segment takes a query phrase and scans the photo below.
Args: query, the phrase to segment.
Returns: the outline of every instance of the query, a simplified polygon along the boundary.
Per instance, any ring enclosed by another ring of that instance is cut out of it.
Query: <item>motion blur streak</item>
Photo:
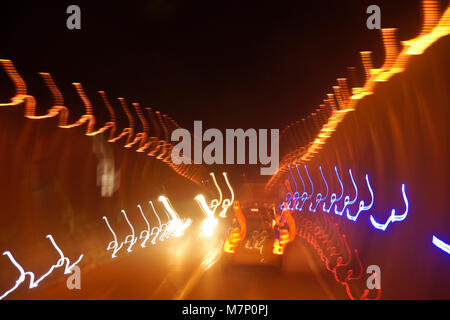
[[[25,272],[22,266],[15,260],[13,256],[9,251],[6,251],[2,254],[7,256],[10,260],[13,265],[19,270],[20,274],[19,278],[16,280],[16,284],[10,289],[4,293],[0,296],[0,300],[4,299],[5,297],[18,288],[21,283],[25,281],[27,274],[29,277],[29,289],[34,288],[38,286],[40,282],[50,275],[54,270],[55,268],[59,268],[65,266],[64,270],[64,274],[70,274],[73,267],[79,263],[83,257],[83,254],[81,254],[77,261],[70,265],[70,261],[64,254],[54,241],[52,235],[45,236],[50,240],[53,246],[60,256],[56,264],[51,266],[49,270],[43,275],[39,279],[35,280],[35,276],[34,273],[29,271]]]
[[[247,171],[232,179],[234,191],[224,171],[223,175],[230,192],[228,199],[221,177],[207,174],[211,171],[202,165],[175,164],[171,162],[171,132],[180,127],[175,120],[155,109],[121,98],[109,101],[105,91],[99,91],[99,100],[108,121],[100,121],[99,106],[79,82],[72,83],[73,100],[62,93],[49,73],[39,73],[50,99],[49,106],[39,104],[47,98],[29,95],[26,83],[10,60],[0,60],[8,78],[7,101],[0,104],[0,150],[2,154],[0,176],[4,187],[0,195],[2,205],[0,245],[10,249],[0,261],[2,298],[71,298],[76,297],[100,299],[148,297],[150,290],[155,298],[263,298],[322,298],[326,296],[355,299],[380,299],[383,287],[383,299],[449,299],[448,261],[450,245],[443,236],[448,232],[448,209],[450,148],[449,107],[450,7],[441,14],[439,3],[433,0],[423,0],[423,27],[414,39],[399,42],[397,29],[386,27],[380,33],[385,59],[379,63],[369,50],[360,52],[362,83],[339,76],[309,116],[294,120],[282,132],[280,139],[280,167],[272,177],[262,183],[249,183]],[[260,260],[263,244],[237,246],[248,235],[253,236],[258,208],[246,221],[247,208],[253,208],[253,197],[264,204],[269,216],[264,225],[274,233],[268,246],[270,258],[282,258],[274,277],[222,272],[217,263],[224,256],[240,257],[240,249],[251,249]],[[61,258],[48,270],[46,253],[35,240],[43,234],[52,234],[70,255],[82,248],[84,254],[72,265],[49,235],[49,239]],[[66,264],[65,274],[83,259],[83,292],[68,291],[56,269]],[[325,290],[336,287],[332,295],[323,295],[305,263],[302,248],[315,253],[310,262],[321,265],[324,278],[329,275]],[[159,203],[148,202],[156,216],[145,215],[146,208],[137,204],[167,193],[172,190],[176,212],[165,195],[159,197]],[[369,274],[372,265],[384,270],[376,288],[369,290],[367,279],[381,274]],[[47,284],[34,291],[19,287],[28,275],[30,279],[29,288],[36,287],[45,278]],[[138,235],[143,249],[151,236],[152,250],[135,250]],[[209,239],[198,237],[198,229],[187,228],[195,222]],[[26,269],[27,264],[44,275],[38,279]],[[230,219],[218,220],[227,216],[227,209],[233,205],[234,213]],[[274,221],[271,215],[273,202],[278,204]],[[101,146],[110,146],[111,155],[102,151]],[[330,60],[342,58],[341,53],[330,55]],[[192,198],[200,193],[205,195],[195,203]],[[207,193],[211,176],[215,187]],[[222,230],[228,235],[223,246]],[[291,278],[290,270],[302,276]],[[226,225],[231,219],[233,224],[227,231]]]
[[[327,210],[325,206],[326,204],[325,202],[323,206],[323,211],[327,213],[329,213],[334,203],[339,201],[342,199],[344,192],[344,188],[338,172],[336,166],[334,166],[334,170],[338,179],[340,187],[341,192],[339,197],[337,199],[336,197],[336,193],[332,193],[331,197],[330,198],[330,205]]]
[[[207,218],[214,217],[214,212],[207,204],[204,195],[200,194],[193,198],[196,200],[203,212]]]
[[[122,241],[119,246],[119,243],[118,245],[117,237],[114,231],[110,225],[108,220],[106,216],[101,217],[105,220],[105,224],[106,223],[108,228],[113,235],[114,240],[109,243],[107,248],[108,252],[109,250],[113,250],[113,254],[111,256],[112,258],[116,258],[117,257],[116,253],[120,250],[124,243]]]
[[[214,210],[213,210],[209,207],[208,206],[205,199],[203,195],[199,194],[201,195],[197,195],[194,199],[196,200],[206,217],[202,222],[200,227],[201,233],[207,237],[211,237],[213,234],[218,222],[218,220],[214,215]],[[213,206],[212,202],[210,206]]]
[[[186,299],[186,297],[195,286],[200,279],[203,274],[209,269],[220,259],[222,251],[220,246],[218,242],[213,241],[212,244],[204,256],[199,266],[195,270],[186,283],[176,294],[172,299],[179,300]]]
[[[347,219],[355,222],[358,218],[360,213],[364,211],[368,211],[373,208],[375,198],[373,190],[370,184],[368,173],[365,175],[365,179],[370,196],[370,203],[366,205],[364,200],[359,201],[358,209],[355,215],[351,215],[349,207],[353,205],[358,199],[358,188],[351,169],[349,169],[349,174],[355,193],[353,200],[351,200],[349,195],[345,196],[342,210],[338,210],[338,201],[342,198],[344,191],[344,186],[339,176],[336,166],[334,167],[341,189],[341,195],[337,200],[335,192],[331,196],[330,206],[327,210],[324,203],[322,208],[322,212],[329,213],[334,203],[334,210],[336,215],[342,216],[345,210]],[[408,212],[408,201],[404,184],[402,186],[402,193],[406,209],[402,215],[396,215],[394,208],[386,223],[384,224],[377,223],[374,217],[370,215],[370,221],[375,228],[385,231],[390,222],[401,221],[405,219]],[[288,180],[286,180],[285,185],[287,190],[285,203],[280,206],[282,211],[294,211],[293,207],[297,208],[297,205],[291,205],[293,199],[295,203],[300,198],[291,195],[299,192],[293,193]],[[311,201],[309,207],[309,212],[316,212],[318,205],[321,201],[325,201],[328,195],[328,184],[324,176],[321,166],[318,167],[327,190],[326,196],[322,199],[322,195],[319,191],[316,195],[316,206],[313,208],[314,201]],[[312,197],[309,195],[308,199]],[[294,179],[293,175],[290,176]]]
[[[151,234],[150,225],[140,205],[137,206],[147,226],[147,230],[143,230],[140,235],[139,239],[144,239],[142,243],[141,242],[141,247],[144,248],[146,247],[146,243],[148,240]]]
[[[235,201],[233,206],[234,210],[235,213],[240,226],[239,239],[242,240],[245,238],[246,234],[246,230],[247,230],[245,217],[242,212],[240,205],[238,201]]]
[[[213,213],[214,214],[218,206],[220,206],[221,203],[222,205],[222,192],[216,180],[214,173],[211,172],[210,174],[213,180],[215,186],[219,194],[219,199],[213,199],[210,206]]]
[[[11,61],[6,59],[0,59],[0,63],[15,86],[15,94],[11,99],[11,103],[0,103],[0,107],[19,107],[23,106],[25,110],[24,116],[29,119],[40,120],[58,118],[58,128],[71,129],[86,125],[85,135],[92,137],[110,131],[108,142],[120,142],[126,135],[127,139],[124,147],[129,148],[136,145],[140,141],[137,152],[149,151],[148,155],[153,156],[167,164],[176,172],[180,175],[198,184],[205,172],[205,168],[201,165],[191,166],[184,164],[176,165],[168,160],[172,146],[166,133],[164,141],[158,137],[148,137],[149,126],[138,103],[133,104],[138,116],[144,127],[144,132],[135,134],[136,121],[128,108],[124,98],[118,99],[127,117],[129,123],[129,127],[123,129],[119,135],[114,135],[117,127],[116,122],[116,115],[108,100],[104,91],[99,91],[102,99],[107,107],[110,114],[110,121],[105,123],[101,128],[96,131],[94,130],[95,118],[93,111],[93,106],[80,83],[73,83],[74,86],[85,107],[85,113],[77,120],[74,123],[68,124],[69,112],[69,108],[63,105],[64,101],[63,97],[49,73],[40,73],[46,85],[53,96],[54,101],[54,105],[48,110],[47,114],[39,116],[35,114],[36,110],[36,102],[35,97],[27,94],[27,87],[25,82],[19,74]],[[168,134],[168,129],[163,119],[167,119],[172,126],[179,126],[167,116],[156,112],[159,123],[155,121],[156,126],[160,126]]]
[[[234,202],[235,197],[233,189],[229,181],[228,176],[226,172],[223,172],[223,175],[228,188],[230,192],[231,198],[229,199],[224,199],[222,205],[222,210],[219,215],[219,217],[224,218],[228,215],[226,215],[228,210],[228,209]]]
[[[365,177],[368,189],[370,193],[371,197],[371,201],[369,205],[365,205],[365,202],[362,200],[360,201],[357,213],[353,216],[350,213],[349,208],[346,209],[347,217],[350,220],[355,221],[358,219],[359,215],[362,211],[367,211],[371,209],[373,205],[374,201],[374,194],[372,189],[370,185],[369,179],[369,175],[367,174],[366,173]]]
[[[155,228],[157,231],[155,236],[152,240],[151,242],[154,246],[155,245],[157,236],[160,234],[163,227],[163,223],[162,225],[161,220],[155,209],[152,201],[149,201],[149,203],[151,206],[155,216],[156,216],[157,219],[159,224],[159,227],[154,227],[152,230],[152,235]]]
[[[343,207],[341,211],[340,212],[337,208],[337,204],[336,203],[335,210],[335,214],[340,215],[342,215],[344,211],[348,205],[351,205],[356,202],[358,195],[358,189],[353,177],[353,175],[351,169],[349,169],[349,175],[351,179],[355,192],[355,196],[353,200],[350,200],[350,196],[345,196],[344,201]]]
[[[326,200],[328,196],[329,191],[328,184],[324,176],[321,165],[320,167],[319,165],[319,169],[321,173],[322,178],[326,186],[326,194],[324,198],[322,194],[323,193],[318,192],[316,195],[316,204],[314,208],[312,208],[312,202],[310,203],[309,210],[312,212],[316,212],[316,210],[320,203],[321,202]]]
[[[398,222],[403,221],[406,217],[408,213],[408,200],[406,194],[406,188],[404,184],[402,184],[401,191],[402,189],[402,194],[405,205],[405,210],[403,214],[399,215],[396,214],[396,210],[392,209],[390,216],[384,224],[378,223],[373,216],[373,215],[370,216],[370,220],[372,224],[376,229],[381,229],[379,230],[385,231],[388,226],[391,222]]]
[[[355,249],[353,255],[349,246],[346,235],[340,232],[338,224],[332,222],[331,216],[320,216],[324,218],[319,220],[317,215],[308,214],[312,216],[302,216],[297,218],[298,236],[307,241],[316,251],[320,258],[325,264],[326,268],[331,271],[336,281],[340,284],[344,286],[347,294],[350,299],[371,300],[381,298],[381,289],[376,290],[376,295],[365,287],[366,283],[362,277],[364,269],[357,250]],[[354,291],[363,292],[359,297],[355,296]]]
[[[163,203],[164,207],[166,210],[170,215],[171,219],[168,224],[168,228],[171,235],[175,237],[179,237],[182,236],[186,228],[187,228],[191,225],[192,221],[190,218],[181,220],[171,205],[167,197],[160,195],[162,196],[159,196],[158,200]]]
[[[432,239],[432,243],[439,248],[445,252],[449,254],[450,254],[450,245],[437,238],[437,237],[433,235]]]
[[[121,211],[124,216],[126,221],[130,228],[132,233],[126,237],[124,243],[129,243],[129,247],[127,249],[128,252],[132,252],[132,248],[137,241],[138,240],[136,236],[135,238],[135,231],[126,214],[125,210],[121,210]]]
[[[364,276],[365,268],[359,268],[358,264],[376,265],[387,272],[382,272],[383,299],[396,299],[400,296],[409,299],[449,298],[448,264],[437,256],[435,251],[448,253],[448,244],[435,237],[448,231],[448,201],[444,195],[449,194],[448,174],[449,153],[446,143],[449,139],[448,121],[449,63],[450,7],[446,3],[442,15],[438,1],[422,1],[423,22],[421,31],[411,40],[399,41],[397,29],[384,28],[381,32],[385,60],[378,66],[370,51],[361,51],[361,57],[365,79],[362,85],[339,78],[315,112],[303,119],[295,120],[282,131],[280,142],[280,168],[265,185],[266,190],[278,194],[277,199],[291,201],[294,197],[291,190],[282,184],[293,175],[288,170],[294,165],[300,168],[308,164],[309,173],[316,189],[325,191],[325,186],[320,174],[315,168],[322,167],[325,174],[335,168],[336,175],[325,175],[332,194],[323,207],[323,213],[335,209],[336,215],[312,214],[307,209],[295,216],[300,237],[311,243],[318,255],[345,288],[349,299],[372,299],[381,297],[381,290],[365,290]],[[417,270],[417,258],[427,264],[427,269]],[[348,220],[370,225],[369,230],[364,230]],[[414,291],[404,286],[414,278]],[[336,234],[337,226],[347,234],[341,237]],[[343,242],[351,244],[354,250],[346,250]],[[352,175],[339,174],[351,168]],[[350,279],[361,275],[361,281]],[[341,201],[336,201],[340,191],[342,196]],[[345,211],[346,219],[339,218]],[[345,279],[351,270],[351,278]],[[431,240],[430,233],[435,235]]]

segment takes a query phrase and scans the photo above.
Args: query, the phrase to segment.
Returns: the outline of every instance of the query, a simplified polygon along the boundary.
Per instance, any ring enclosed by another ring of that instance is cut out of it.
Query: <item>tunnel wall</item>
[[[374,205],[369,211],[361,212],[356,221],[331,213],[325,213],[320,210],[316,213],[299,213],[306,215],[326,215],[339,225],[352,247],[358,248],[364,266],[380,265],[383,298],[450,298],[449,255],[431,243],[433,235],[448,243],[450,242],[450,216],[448,212],[448,195],[450,191],[449,174],[449,152],[450,130],[448,126],[450,118],[449,110],[450,64],[450,37],[446,36],[435,43],[423,55],[411,57],[405,71],[394,76],[387,82],[378,83],[373,94],[359,101],[354,111],[348,114],[320,151],[306,164],[317,192],[326,193],[326,187],[319,171],[320,166],[329,185],[329,197],[332,192],[339,194],[340,188],[334,170],[335,165],[344,183],[344,194],[353,198],[355,193],[348,171],[352,170],[359,193],[357,201],[348,207],[354,215],[361,200],[367,205],[371,199],[365,179],[367,173],[374,193]],[[406,210],[401,190],[401,184],[405,185],[409,208],[408,214],[403,221],[391,222],[384,231],[374,228],[370,220],[371,214],[379,224],[386,222],[394,208],[399,216]],[[299,192],[301,185],[298,179]]]
[[[71,128],[58,127],[58,116],[41,119],[25,118],[26,106],[22,104],[15,106],[0,107],[0,150],[1,154],[0,177],[2,184],[0,199],[2,206],[0,217],[0,250],[11,252],[16,260],[27,271],[33,271],[37,278],[48,271],[50,266],[57,262],[59,255],[45,236],[49,233],[67,257],[73,262],[83,253],[83,259],[79,265],[83,268],[94,268],[111,260],[111,253],[106,250],[108,243],[114,239],[101,216],[108,218],[120,241],[131,232],[120,210],[125,210],[138,235],[146,226],[137,208],[140,203],[151,225],[155,226],[157,221],[147,201],[153,201],[164,222],[166,216],[157,198],[161,194],[166,195],[182,218],[194,217],[198,211],[192,198],[204,188],[182,176],[160,160],[141,152],[136,152],[136,148],[124,148],[126,138],[113,142],[108,142],[108,131],[91,136],[86,135],[87,123]],[[12,287],[20,274],[5,255],[0,257],[0,294]],[[108,160],[114,182],[107,183],[114,188],[102,190],[101,175],[105,167],[104,159]],[[56,275],[41,282],[42,287],[57,281],[66,281],[62,270],[57,270]],[[28,280],[12,295],[17,297],[28,288]]]

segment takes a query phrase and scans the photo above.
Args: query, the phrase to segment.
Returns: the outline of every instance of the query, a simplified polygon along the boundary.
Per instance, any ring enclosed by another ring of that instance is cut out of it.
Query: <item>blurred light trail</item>
[[[304,205],[307,200],[311,199],[314,193],[314,185],[312,180],[310,176],[306,165],[304,165],[305,170],[309,181],[311,186],[311,193],[308,195],[307,193],[305,198],[302,195],[302,203],[300,207],[301,208],[295,208],[298,209],[300,211],[302,211]]]
[[[287,194],[286,197],[287,201],[284,203],[282,203],[281,207],[282,211],[289,210],[293,211],[293,203],[295,203],[295,194],[292,189],[289,175],[285,181],[285,186],[287,190]]]
[[[358,210],[356,214],[357,215],[352,216],[349,211],[349,208],[347,208],[346,212],[348,220],[356,221],[359,215],[362,211],[367,211],[371,209],[373,205],[374,201],[374,194],[372,189],[370,185],[369,178],[368,174],[367,173],[365,177],[368,188],[371,195],[371,201],[369,205],[365,205],[365,202],[362,200],[360,201]]]
[[[226,172],[221,173],[223,174],[225,180],[230,192],[231,196],[231,198],[229,199],[224,199],[222,203],[222,210],[219,215],[219,217],[224,218],[226,217],[226,214],[229,207],[233,204],[234,200],[234,192],[232,187],[230,183]]]
[[[298,168],[298,165],[294,165],[296,166],[296,168],[298,175],[299,176],[302,183],[303,191],[304,193],[306,190],[306,189],[304,181]]]
[[[201,193],[194,198],[197,202],[202,210],[206,217],[211,218],[209,217],[214,217],[214,212],[207,204],[205,198]]]
[[[166,210],[170,215],[172,219],[168,222],[169,234],[175,237],[179,237],[184,234],[184,230],[188,228],[191,224],[192,223],[191,219],[187,219],[181,220],[171,205],[167,197],[161,195],[158,199],[163,205]]]
[[[263,251],[264,245],[264,243],[268,237],[268,234],[266,230],[261,231],[255,230],[251,233],[251,238],[248,238],[245,244],[246,249],[258,251],[261,256]],[[275,220],[273,220],[274,222],[275,224]]]
[[[290,173],[291,176],[294,182],[295,186],[295,192],[293,192],[293,198],[292,205],[293,206],[289,205],[289,209],[292,211],[296,209],[295,208],[298,202],[299,196],[298,188],[296,180],[293,175],[292,172],[291,168],[292,167],[288,166]]]
[[[324,261],[325,267],[333,274],[335,281],[344,286],[347,294],[350,299],[367,300],[380,299],[381,295],[381,289],[368,290],[366,286],[366,281],[363,281],[362,276],[364,268],[359,256],[358,250],[351,250],[348,243],[346,235],[340,232],[338,224],[332,222],[327,214],[324,219],[321,219],[319,223],[315,223],[310,219],[304,216],[300,216],[298,220],[298,236],[302,238],[310,244],[317,253],[322,261]],[[361,284],[364,288],[356,290],[357,284]],[[358,297],[352,291],[356,291],[362,294]],[[356,265],[359,270],[354,270]],[[376,292],[375,296],[371,293]]]
[[[228,253],[234,253],[236,248],[237,244],[244,239],[245,239],[247,230],[246,220],[239,203],[239,201],[234,201],[233,207],[239,227],[240,228],[236,227],[231,230],[230,235],[226,238],[224,246],[224,251]]]
[[[132,248],[139,238],[135,237],[135,231],[126,214],[125,210],[121,210],[124,216],[126,221],[130,228],[132,232],[131,234],[127,235],[124,242],[125,244],[129,243],[130,244],[128,248],[127,249],[128,252],[132,252]]]
[[[151,242],[154,246],[159,236],[159,241],[163,241],[167,239],[171,236],[181,236],[183,231],[191,224],[191,220],[181,221],[173,210],[173,212],[176,216],[178,220],[174,220],[171,215],[166,214],[168,218],[168,222],[163,224],[153,205],[152,201],[148,201],[158,221],[159,226],[156,226],[152,228],[145,215],[141,206],[142,205],[137,205],[140,212],[147,225],[147,229],[141,231],[139,238],[136,235],[135,229],[129,220],[125,210],[121,210],[122,213],[127,223],[131,230],[131,233],[126,236],[124,241],[119,244],[116,234],[109,223],[108,219],[104,215],[103,218],[108,228],[112,234],[114,239],[108,245],[107,250],[113,250],[111,257],[116,259],[117,253],[125,244],[129,244],[126,252],[132,252],[133,247],[139,239],[143,239],[141,243],[141,248],[146,248],[146,244],[150,237],[152,237]]]
[[[359,192],[358,187],[356,183],[351,169],[349,169],[349,175],[355,191],[355,197],[351,200],[349,194],[344,198],[342,210],[338,210],[338,201],[341,200],[344,194],[344,185],[340,177],[336,165],[334,169],[340,185],[341,187],[341,193],[338,199],[335,192],[330,196],[330,205],[327,209],[325,202],[326,196],[322,199],[321,193],[316,193],[316,204],[314,208],[312,199],[309,205],[309,212],[315,212],[320,202],[324,201],[322,208],[323,212],[328,213],[331,211],[334,204],[334,213],[341,216],[345,211],[347,219],[353,221],[357,220],[361,212],[368,211],[373,207],[375,198],[373,190],[371,186],[368,173],[365,176],[366,184],[371,198],[370,203],[367,204],[363,199],[359,203],[357,212],[353,215],[349,206],[353,205],[357,201]],[[385,231],[390,222],[401,221],[405,219],[409,208],[409,206],[404,184],[402,186],[402,192],[406,208],[405,211],[402,215],[397,215],[394,209],[385,224],[378,223],[372,215],[370,217],[371,224],[377,229]],[[285,200],[279,207],[282,212],[288,210],[293,211],[290,205],[294,199],[295,202],[299,198],[292,197],[293,192],[292,191],[288,179],[285,183],[287,191]],[[305,168],[312,187],[312,192],[306,199],[303,194],[301,198],[300,198],[303,202],[300,208],[296,205],[296,211],[302,211],[303,205],[305,202],[313,196],[314,186],[305,164]],[[323,173],[321,166],[318,166],[327,189],[327,194],[328,196],[328,184]]]
[[[19,278],[16,281],[15,285],[0,296],[0,300],[4,299],[5,297],[18,288],[21,283],[25,281],[27,274],[29,277],[29,289],[34,288],[38,286],[40,282],[50,275],[55,269],[64,266],[64,274],[70,274],[73,267],[79,263],[83,259],[83,254],[81,254],[77,261],[70,265],[70,261],[64,254],[60,248],[58,247],[53,238],[50,234],[46,236],[51,242],[56,251],[59,253],[60,257],[55,265],[52,265],[48,271],[43,275],[39,279],[35,280],[35,276],[33,272],[27,271],[25,272],[22,266],[15,260],[13,256],[9,251],[6,251],[2,254],[7,256],[10,260],[13,265],[19,270],[20,274]]]
[[[371,214],[370,219],[372,224],[375,228],[380,230],[385,231],[388,226],[391,222],[398,222],[403,221],[406,217],[408,213],[408,200],[406,194],[405,188],[406,188],[404,184],[402,184],[402,195],[404,200],[405,206],[405,210],[403,214],[399,215],[396,214],[396,210],[392,208],[391,214],[385,223],[383,224],[376,222],[375,218]]]
[[[283,206],[282,215],[279,216],[279,221],[274,222],[279,224],[284,215],[289,229],[282,228],[279,232],[279,236],[274,239],[272,253],[278,255],[283,255],[285,251],[287,244],[295,239],[296,233],[296,228],[295,223],[288,205],[286,202]]]
[[[220,259],[222,251],[221,248],[221,242],[216,240],[209,242],[209,247],[206,253],[203,257],[201,262],[192,274],[184,286],[178,290],[173,298],[175,300],[181,300],[185,299],[188,294],[195,288],[195,286],[200,280],[203,274],[209,269]]]
[[[151,241],[151,242],[154,246],[156,243],[156,239],[161,232],[163,225],[165,228],[165,225],[162,224],[160,218],[155,209],[152,201],[149,201],[149,205],[150,204],[155,215],[158,221],[159,225],[159,227],[156,227],[152,228],[151,234],[153,235],[154,234],[153,232],[156,228],[157,233],[156,234]]]
[[[303,188],[303,192],[301,196],[294,209],[297,211],[301,210],[300,209],[299,207],[298,207],[300,199],[303,203],[305,201],[308,195],[306,191],[306,187],[304,181],[300,172],[297,164],[295,164],[298,175],[299,176],[302,183]]]
[[[210,174],[213,180],[215,186],[219,194],[219,199],[213,199],[211,202],[210,207],[212,211],[213,215],[214,214],[217,208],[222,202],[222,192],[216,180],[215,176],[213,172],[210,173]]]
[[[160,237],[159,236],[160,241],[163,241],[167,239],[171,236],[171,231],[169,227],[172,220],[171,215],[166,211],[168,210],[163,210],[163,211],[167,218],[167,221],[164,225],[163,223],[163,228]]]
[[[221,252],[222,252],[221,247],[219,244],[217,244],[211,248],[203,258],[201,264],[203,271],[205,271],[211,268],[219,259]]]
[[[169,138],[167,125],[162,119],[169,119],[170,125],[180,127],[168,115],[161,115],[157,110],[158,119],[165,133],[164,140],[154,137],[147,137],[149,126],[138,104],[133,104],[137,114],[144,127],[144,132],[135,133],[136,120],[127,106],[124,98],[118,98],[128,121],[128,127],[124,128],[118,135],[115,134],[117,129],[117,117],[106,96],[105,91],[98,91],[110,114],[110,120],[96,131],[94,127],[96,120],[94,113],[94,106],[90,101],[80,83],[72,83],[84,105],[86,111],[79,119],[72,123],[68,123],[70,112],[69,108],[65,106],[63,96],[49,73],[40,73],[46,85],[53,97],[54,104],[45,115],[36,115],[36,100],[34,96],[28,94],[26,83],[17,71],[11,60],[0,59],[0,64],[3,68],[14,85],[15,89],[14,95],[9,103],[0,103],[0,107],[17,107],[21,105],[25,106],[25,117],[34,120],[57,118],[59,128],[69,129],[86,127],[85,135],[92,137],[109,131],[109,137],[108,142],[119,142],[126,136],[126,142],[123,146],[127,148],[137,146],[136,152],[146,151],[148,156],[154,156],[171,167],[179,175],[199,184],[206,170],[204,166],[197,166],[195,170],[191,170],[191,166],[186,164],[176,165],[170,161],[170,149],[173,147]],[[103,165],[99,168],[104,171],[101,175],[102,193],[105,197],[113,194],[119,182],[119,176],[111,172],[110,162],[105,168]],[[164,149],[162,154],[160,148]]]
[[[448,254],[450,254],[450,245],[439,239],[435,236],[433,235],[432,239],[432,243],[437,247],[442,250]]]
[[[321,173],[322,178],[326,186],[326,187],[327,192],[324,198],[321,197],[324,196],[320,193],[317,193],[316,196],[316,204],[314,208],[312,208],[312,202],[310,203],[309,210],[312,212],[316,212],[316,210],[320,202],[324,201],[327,199],[329,191],[328,184],[324,176],[321,165],[320,167],[319,165],[319,169]]]
[[[291,168],[292,167],[288,166],[289,171],[292,178],[294,182],[295,186],[295,192],[298,192],[298,188],[296,180],[293,175],[292,172]]]
[[[343,216],[342,215],[346,207],[355,203],[357,199],[358,195],[358,189],[353,177],[351,169],[349,169],[349,174],[351,178],[355,191],[355,196],[353,200],[350,200],[350,198],[347,194],[344,199],[344,204],[342,209],[340,212],[337,208],[337,204],[336,203],[335,210],[335,214]]]
[[[207,236],[205,237],[210,237],[214,234],[214,230],[215,230],[218,223],[218,219],[214,217],[210,217],[203,220],[201,226],[200,225],[201,234]]]
[[[283,211],[287,208],[290,208],[290,205],[293,199],[293,194],[291,186],[289,181],[289,177],[286,177],[288,178],[284,181],[286,190],[287,191],[285,199],[285,201],[282,201],[278,208],[282,211]]]
[[[330,205],[327,210],[325,206],[326,205],[325,202],[322,209],[324,210],[322,211],[329,213],[334,203],[339,201],[342,199],[344,192],[344,188],[341,180],[338,173],[337,167],[335,165],[334,169],[339,182],[341,188],[341,192],[339,198],[336,198],[336,193],[332,193],[331,197],[330,198]]]
[[[124,243],[122,241],[119,246],[118,244],[117,237],[115,233],[110,225],[108,220],[106,216],[101,217],[104,219],[106,223],[108,228],[111,232],[113,235],[114,240],[108,243],[107,251],[112,250],[113,250],[113,254],[110,256],[113,258],[117,258],[116,253],[120,250]]]
[[[289,190],[291,189],[288,189],[288,193],[287,191],[284,201],[283,200],[279,206],[279,209],[282,210],[284,210],[285,205],[289,207],[290,204],[292,199],[293,199],[293,196],[291,192]]]
[[[147,226],[147,230],[143,230],[140,235],[139,239],[144,239],[142,243],[141,242],[141,247],[144,248],[146,247],[146,243],[148,240],[150,236],[150,225],[140,205],[137,205],[138,208],[142,216],[145,221]]]

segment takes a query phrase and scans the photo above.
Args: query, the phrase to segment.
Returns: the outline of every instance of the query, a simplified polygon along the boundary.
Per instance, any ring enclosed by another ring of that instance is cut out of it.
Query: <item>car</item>
[[[242,208],[237,200],[233,206],[235,217],[227,235],[224,245],[224,263],[226,268],[239,265],[253,265],[279,267],[281,266],[281,259],[287,244],[291,239],[290,229],[296,227],[288,225],[285,215],[276,213],[274,204],[261,202],[253,203]]]

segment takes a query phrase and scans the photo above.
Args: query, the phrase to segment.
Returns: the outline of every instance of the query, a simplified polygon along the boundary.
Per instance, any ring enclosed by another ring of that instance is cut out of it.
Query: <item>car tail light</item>
[[[289,231],[285,229],[281,229],[280,232],[279,239],[275,239],[273,249],[273,253],[279,255],[280,255],[284,254],[284,250],[287,244],[290,240],[289,237],[290,239]]]
[[[234,253],[238,242],[244,239],[246,235],[246,222],[245,217],[243,214],[238,201],[235,201],[233,206],[240,228],[236,227],[232,229],[230,236],[226,239],[224,247],[224,251],[228,253]]]
[[[232,243],[236,243],[240,241],[241,240],[240,237],[240,230],[238,228],[234,228],[231,233],[230,239]]]
[[[284,244],[285,246],[289,240],[289,231],[285,229],[282,229],[280,232],[280,242]]]
[[[277,240],[274,241],[273,253],[278,255],[282,255],[284,252],[284,247],[280,244],[281,243]]]
[[[241,232],[239,228],[233,228],[229,237],[226,239],[224,247],[224,251],[228,253],[234,253],[238,242],[242,239],[240,239],[240,234]]]
[[[233,244],[231,242],[229,238],[227,238],[225,242],[224,249],[225,252],[228,253],[234,253],[235,251],[235,247],[237,247]]]

